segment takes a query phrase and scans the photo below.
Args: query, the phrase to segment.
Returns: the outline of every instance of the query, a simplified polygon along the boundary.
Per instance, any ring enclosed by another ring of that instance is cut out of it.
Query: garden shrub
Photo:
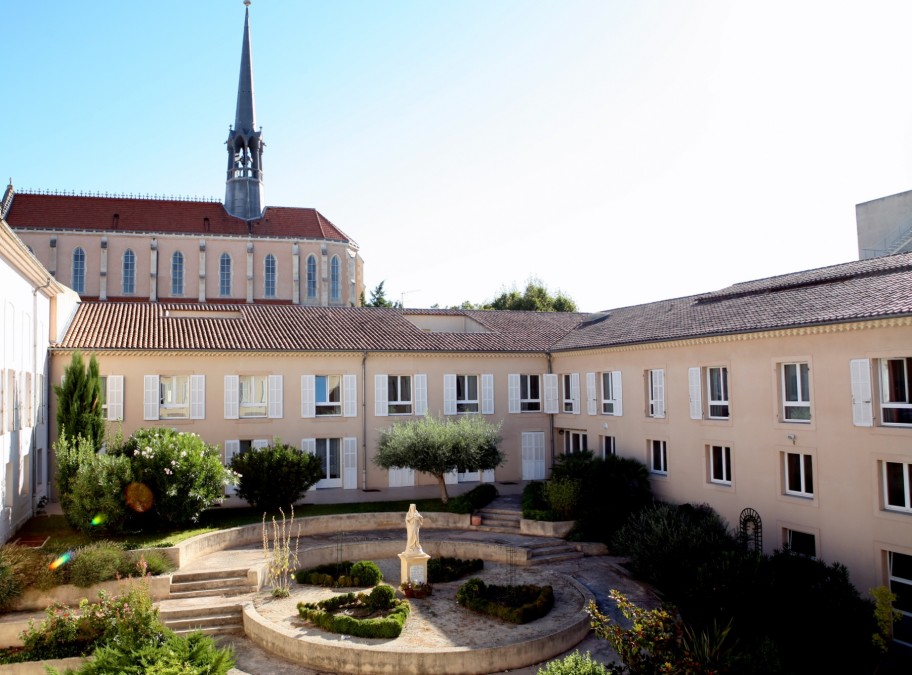
[[[448,510],[455,513],[471,513],[486,506],[498,496],[498,491],[494,485],[490,483],[484,483],[477,486],[471,490],[450,500],[448,504]]]
[[[11,544],[0,545],[0,568],[5,568],[9,570],[22,592],[31,587],[45,590],[61,583],[65,578],[62,572],[49,569],[49,556],[42,550]]]
[[[524,487],[521,500],[523,518],[531,520],[540,520],[544,521],[555,520],[554,514],[550,512],[549,504],[545,495],[546,482],[538,481],[531,481]]]
[[[212,638],[198,632],[183,637],[169,632],[163,640],[144,643],[138,646],[129,647],[117,641],[111,642],[94,650],[93,659],[75,671],[74,675],[109,675],[113,673],[124,675],[145,675],[152,673],[179,675],[226,675],[234,666],[233,650],[230,645],[220,649]]]
[[[114,579],[119,576],[124,566],[126,556],[121,546],[112,542],[102,541],[88,545],[77,550],[69,564],[69,578],[71,583],[77,586],[84,587]]]
[[[539,668],[536,675],[613,675],[616,671],[605,666],[598,662],[593,661],[589,653],[581,654],[577,650],[561,659],[550,662]]]
[[[259,510],[271,512],[281,508],[287,510],[294,504],[304,498],[308,489],[314,485],[322,478],[323,472],[321,462],[317,457],[291,445],[276,442],[268,447],[250,450],[234,456],[231,461],[231,469],[240,476],[236,494]]]
[[[484,561],[480,559],[466,560],[449,557],[438,557],[429,559],[427,565],[428,581],[431,583],[444,583],[457,580],[469,574],[475,573],[483,569],[484,565]]]
[[[369,596],[362,593],[357,594],[347,593],[316,603],[299,603],[297,607],[300,616],[323,630],[331,632],[366,638],[394,638],[399,636],[410,611],[410,604],[404,600],[393,599],[384,616],[360,619],[344,614],[336,614],[335,612],[360,608],[370,608]]]
[[[382,573],[377,565],[371,561],[361,561],[354,563],[347,561],[332,563],[321,565],[311,568],[298,570],[293,576],[298,583],[331,587],[346,587],[351,586],[366,587],[378,585],[382,580]]]
[[[545,495],[551,510],[562,520],[573,520],[576,511],[581,489],[580,481],[574,478],[566,477],[559,477],[550,479],[545,485]]]
[[[197,521],[201,513],[213,503],[224,500],[224,486],[234,481],[234,473],[222,465],[219,448],[206,444],[197,434],[176,432],[166,427],[138,429],[123,445],[110,450],[110,454],[127,456],[131,461],[133,480],[148,487],[151,491],[154,501],[149,513],[172,525],[183,525]],[[127,504],[137,509],[146,508],[145,504]]]
[[[96,450],[91,441],[81,436],[70,436],[66,428],[61,428],[58,438],[53,445],[56,463],[55,480],[62,510],[69,524],[78,530],[82,523],[72,512],[71,494],[80,466],[91,463],[96,454]]]
[[[132,481],[132,470],[130,461],[127,457],[104,454],[100,455],[93,454],[85,458],[69,481],[69,490],[65,502],[67,520],[79,531],[92,537],[101,537],[122,532],[128,517],[129,511],[124,496],[126,487]]]
[[[380,568],[373,561],[357,561],[351,568],[350,575],[355,582],[354,585],[359,586],[374,586],[380,583],[383,578]]]
[[[547,615],[554,605],[553,588],[549,585],[545,586],[529,585],[486,585],[480,578],[472,578],[459,588],[456,595],[457,603],[473,611],[517,624],[524,624]]]
[[[368,595],[368,603],[370,607],[376,611],[384,611],[391,608],[395,599],[395,590],[389,585],[382,584],[374,587]]]
[[[22,593],[24,589],[21,581],[11,568],[0,562],[0,611],[7,609]]]

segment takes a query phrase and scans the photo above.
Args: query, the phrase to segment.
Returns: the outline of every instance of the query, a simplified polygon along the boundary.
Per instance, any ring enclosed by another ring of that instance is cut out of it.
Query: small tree
[[[379,283],[370,293],[370,302],[364,302],[362,298],[362,306],[375,307],[398,308],[403,307],[400,301],[391,301],[387,299],[384,287],[385,283],[385,280]]]
[[[259,510],[272,512],[281,508],[288,509],[305,495],[308,489],[317,483],[323,477],[323,468],[318,458],[295,447],[277,441],[268,447],[250,450],[234,456],[231,462],[231,469],[240,476],[237,494]]]
[[[500,425],[492,425],[479,415],[468,415],[455,418],[441,419],[429,416],[394,425],[381,432],[379,450],[373,461],[382,468],[408,468],[435,476],[440,488],[441,501],[445,504],[449,501],[444,475],[456,470],[467,472],[493,469],[504,463],[505,457],[498,447],[500,440]]]
[[[81,436],[87,440],[97,452],[104,440],[104,418],[102,413],[103,397],[98,363],[94,355],[90,358],[88,368],[85,367],[81,353],[77,351],[73,354],[70,365],[65,369],[63,385],[54,385],[54,390],[57,397],[57,423],[59,433],[67,432],[73,439]]]

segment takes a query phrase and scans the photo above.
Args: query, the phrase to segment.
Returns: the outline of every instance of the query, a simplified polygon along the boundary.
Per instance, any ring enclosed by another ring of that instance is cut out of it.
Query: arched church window
[[[123,253],[122,264],[122,293],[125,295],[132,295],[135,291],[135,275],[136,271],[135,260],[135,253],[129,248]]]
[[[330,278],[331,300],[341,300],[341,277],[340,262],[338,256],[333,256],[330,265]]]
[[[85,252],[80,246],[73,250],[72,259],[72,274],[71,285],[74,291],[81,293],[85,293]]]
[[[232,265],[231,257],[228,253],[224,253],[220,256],[219,275],[219,292],[221,297],[227,297],[231,295],[231,287]]]
[[[274,298],[276,295],[276,259],[274,255],[268,254],[265,259],[264,264],[264,293],[266,298]]]
[[[308,299],[312,299],[316,298],[317,290],[317,269],[315,256],[309,255],[306,261],[306,296]]]
[[[184,260],[183,255],[180,251],[176,251],[172,254],[171,267],[171,294],[176,297],[184,294]]]

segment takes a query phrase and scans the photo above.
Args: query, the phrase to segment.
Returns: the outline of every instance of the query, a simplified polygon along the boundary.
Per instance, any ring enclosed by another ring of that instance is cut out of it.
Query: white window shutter
[[[300,415],[304,418],[315,418],[315,375],[306,374],[301,376],[302,407]]]
[[[852,359],[850,364],[853,424],[856,426],[867,427],[873,426],[872,385],[870,363],[869,359]]]
[[[615,397],[614,416],[623,416],[623,402],[622,379],[622,375],[621,371],[611,371],[612,392]]]
[[[581,413],[580,398],[580,374],[578,373],[571,373],[570,382],[570,390],[572,405],[572,413],[577,415]]]
[[[144,420],[159,420],[159,415],[160,397],[159,376],[155,375],[144,375]]]
[[[454,470],[445,474],[444,473],[445,484],[454,484],[458,483],[458,471]]]
[[[423,416],[427,414],[428,405],[427,402],[427,374],[417,374],[414,376],[415,388],[415,414],[419,416]]]
[[[260,449],[265,448],[269,446],[269,439],[257,439],[252,441],[251,442],[251,449]]]
[[[343,393],[343,417],[357,417],[357,376],[354,374],[347,374],[342,377]]]
[[[544,412],[550,414],[556,414],[559,412],[558,397],[558,374],[547,373],[543,375],[544,389]]]
[[[190,419],[205,419],[205,375],[190,375]]]
[[[597,398],[596,373],[592,372],[586,372],[587,413],[591,416],[597,414]]]
[[[306,438],[302,440],[302,451],[312,455],[316,453],[316,438]]]
[[[238,454],[240,450],[240,440],[226,440],[224,444],[224,462],[225,466],[230,466],[232,458]],[[229,496],[233,496],[237,494],[237,485],[228,485],[225,492]]]
[[[224,378],[224,419],[239,419],[239,376],[235,375],[226,375]]]
[[[124,377],[121,375],[109,375],[106,380],[107,386],[106,396],[107,408],[107,419],[110,421],[123,421],[123,397],[124,391],[123,387]]]
[[[274,419],[278,419],[283,417],[283,375],[268,375],[268,417]]]
[[[388,376],[385,374],[377,374],[375,377],[375,416],[388,416]]]
[[[508,374],[508,413],[520,413],[520,374]]]
[[[357,439],[353,437],[343,437],[343,489],[357,489]]]
[[[664,376],[665,374],[663,369],[657,369],[653,371],[653,391],[655,407],[655,418],[665,418],[665,381]]]
[[[453,415],[457,413],[456,396],[456,374],[444,374],[444,415]]]
[[[482,393],[481,410],[482,414],[489,415],[494,415],[494,374],[481,374],[481,395]]]
[[[482,470],[481,481],[487,483],[491,483],[495,482],[495,469],[488,469],[483,471]]]
[[[690,418],[697,420],[702,419],[702,398],[701,375],[701,369],[698,367],[690,367],[688,371],[689,397],[690,407]]]

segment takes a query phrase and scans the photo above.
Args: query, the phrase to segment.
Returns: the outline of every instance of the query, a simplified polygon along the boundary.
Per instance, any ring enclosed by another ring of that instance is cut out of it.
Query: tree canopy
[[[59,433],[65,431],[67,435],[74,439],[81,436],[88,440],[96,451],[100,448],[104,440],[105,429],[103,411],[103,395],[98,364],[94,354],[86,367],[81,353],[77,351],[73,354],[70,365],[65,370],[62,385],[54,385],[54,390],[57,397],[57,421]]]
[[[439,418],[428,416],[396,424],[381,432],[379,450],[373,461],[382,468],[408,468],[435,476],[440,488],[441,500],[444,504],[448,502],[445,475],[453,471],[471,472],[493,469],[504,463],[505,457],[498,447],[500,440],[500,424],[494,425],[478,415],[465,415],[454,418]]]
[[[391,301],[386,298],[384,286],[386,280],[382,280],[370,293],[370,301],[365,301],[362,291],[361,305],[370,307],[402,308],[402,303],[398,301]]]
[[[545,284],[541,280],[533,278],[527,282],[524,290],[520,292],[515,285],[510,289],[505,289],[491,301],[476,303],[467,300],[458,305],[450,306],[449,309],[462,309],[466,310],[477,309],[514,310],[548,312],[574,312],[578,311],[577,305],[570,297],[559,291],[552,295]]]

